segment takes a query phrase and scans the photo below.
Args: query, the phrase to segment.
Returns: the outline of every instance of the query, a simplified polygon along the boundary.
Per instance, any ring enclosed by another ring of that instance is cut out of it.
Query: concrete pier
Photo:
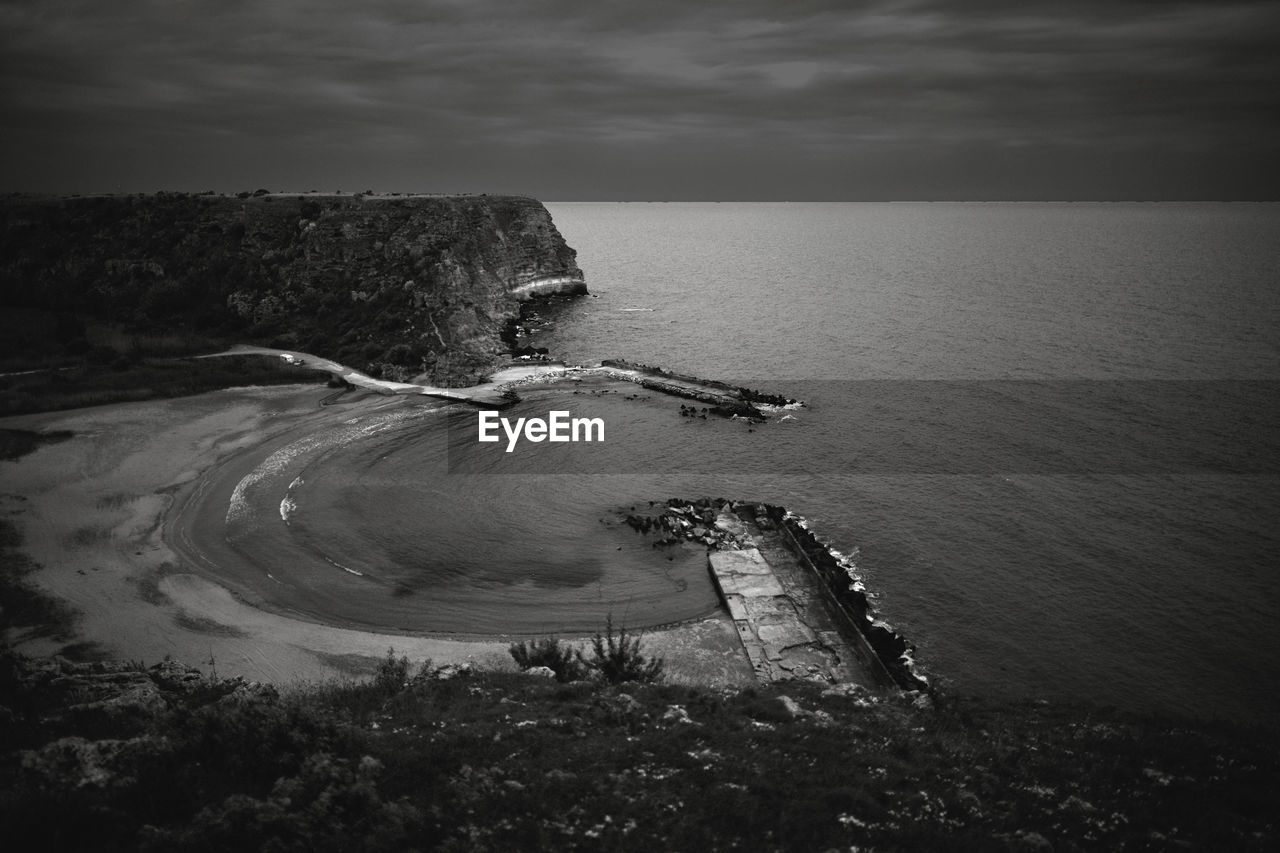
[[[747,512],[740,515],[725,508],[717,515],[716,526],[750,547],[709,552],[709,568],[757,676],[762,683],[808,678],[834,683],[855,682],[871,689],[895,686],[892,678],[866,641],[820,580],[788,545],[783,535],[776,529],[763,529]]]

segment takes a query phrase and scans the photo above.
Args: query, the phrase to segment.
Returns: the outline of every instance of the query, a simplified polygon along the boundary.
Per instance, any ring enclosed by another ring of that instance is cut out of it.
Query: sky
[[[1280,3],[1227,0],[786,0],[593,0],[215,0],[0,0],[0,191],[111,192],[242,190],[520,193],[546,200],[1280,200]]]

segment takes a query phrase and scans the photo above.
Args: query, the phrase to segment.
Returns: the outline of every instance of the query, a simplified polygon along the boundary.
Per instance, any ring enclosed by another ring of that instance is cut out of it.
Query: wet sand
[[[111,657],[152,663],[167,656],[229,676],[281,683],[366,673],[391,648],[415,662],[429,658],[437,664],[468,662],[490,668],[513,668],[505,639],[452,637],[352,629],[327,625],[243,599],[210,579],[168,546],[165,523],[173,507],[201,485],[201,478],[236,454],[298,427],[403,402],[364,393],[344,396],[336,407],[320,408],[319,402],[333,392],[314,386],[231,389],[193,397],[0,419],[0,427],[40,431],[69,430],[76,434],[71,440],[44,446],[17,461],[0,462],[0,510],[12,515],[24,535],[24,550],[43,567],[31,579],[80,611],[76,639],[94,644]],[[669,680],[713,685],[754,683],[754,677],[727,615],[645,632],[645,649],[666,658]],[[62,642],[14,635],[9,641],[23,653],[56,653]]]

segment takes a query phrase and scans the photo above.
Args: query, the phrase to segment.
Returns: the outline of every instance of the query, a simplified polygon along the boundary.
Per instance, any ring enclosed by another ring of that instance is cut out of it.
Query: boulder
[[[695,724],[689,715],[686,709],[681,705],[669,705],[661,718],[663,722],[675,725],[684,724]]]

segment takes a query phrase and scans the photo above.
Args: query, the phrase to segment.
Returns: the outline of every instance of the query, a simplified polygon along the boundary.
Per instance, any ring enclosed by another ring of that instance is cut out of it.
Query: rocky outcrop
[[[233,703],[276,693],[274,687],[240,679],[217,679],[206,677],[200,670],[167,660],[149,667],[127,662],[74,662],[61,657],[34,660],[2,652],[0,659],[0,716],[30,716],[49,726],[62,727],[80,734],[103,731],[135,733],[146,728],[150,721],[175,708],[200,706],[216,702]],[[33,705],[31,697],[40,697]]]
[[[540,297],[585,293],[584,276],[545,208],[531,198],[503,196],[300,195],[258,194],[239,197],[163,193],[152,195],[52,198],[11,195],[0,202],[0,304],[113,322],[133,331],[183,333],[217,341],[254,343],[320,353],[383,378],[403,380],[420,375],[433,384],[463,384],[483,374],[505,351],[498,334],[519,314],[521,302]]]

